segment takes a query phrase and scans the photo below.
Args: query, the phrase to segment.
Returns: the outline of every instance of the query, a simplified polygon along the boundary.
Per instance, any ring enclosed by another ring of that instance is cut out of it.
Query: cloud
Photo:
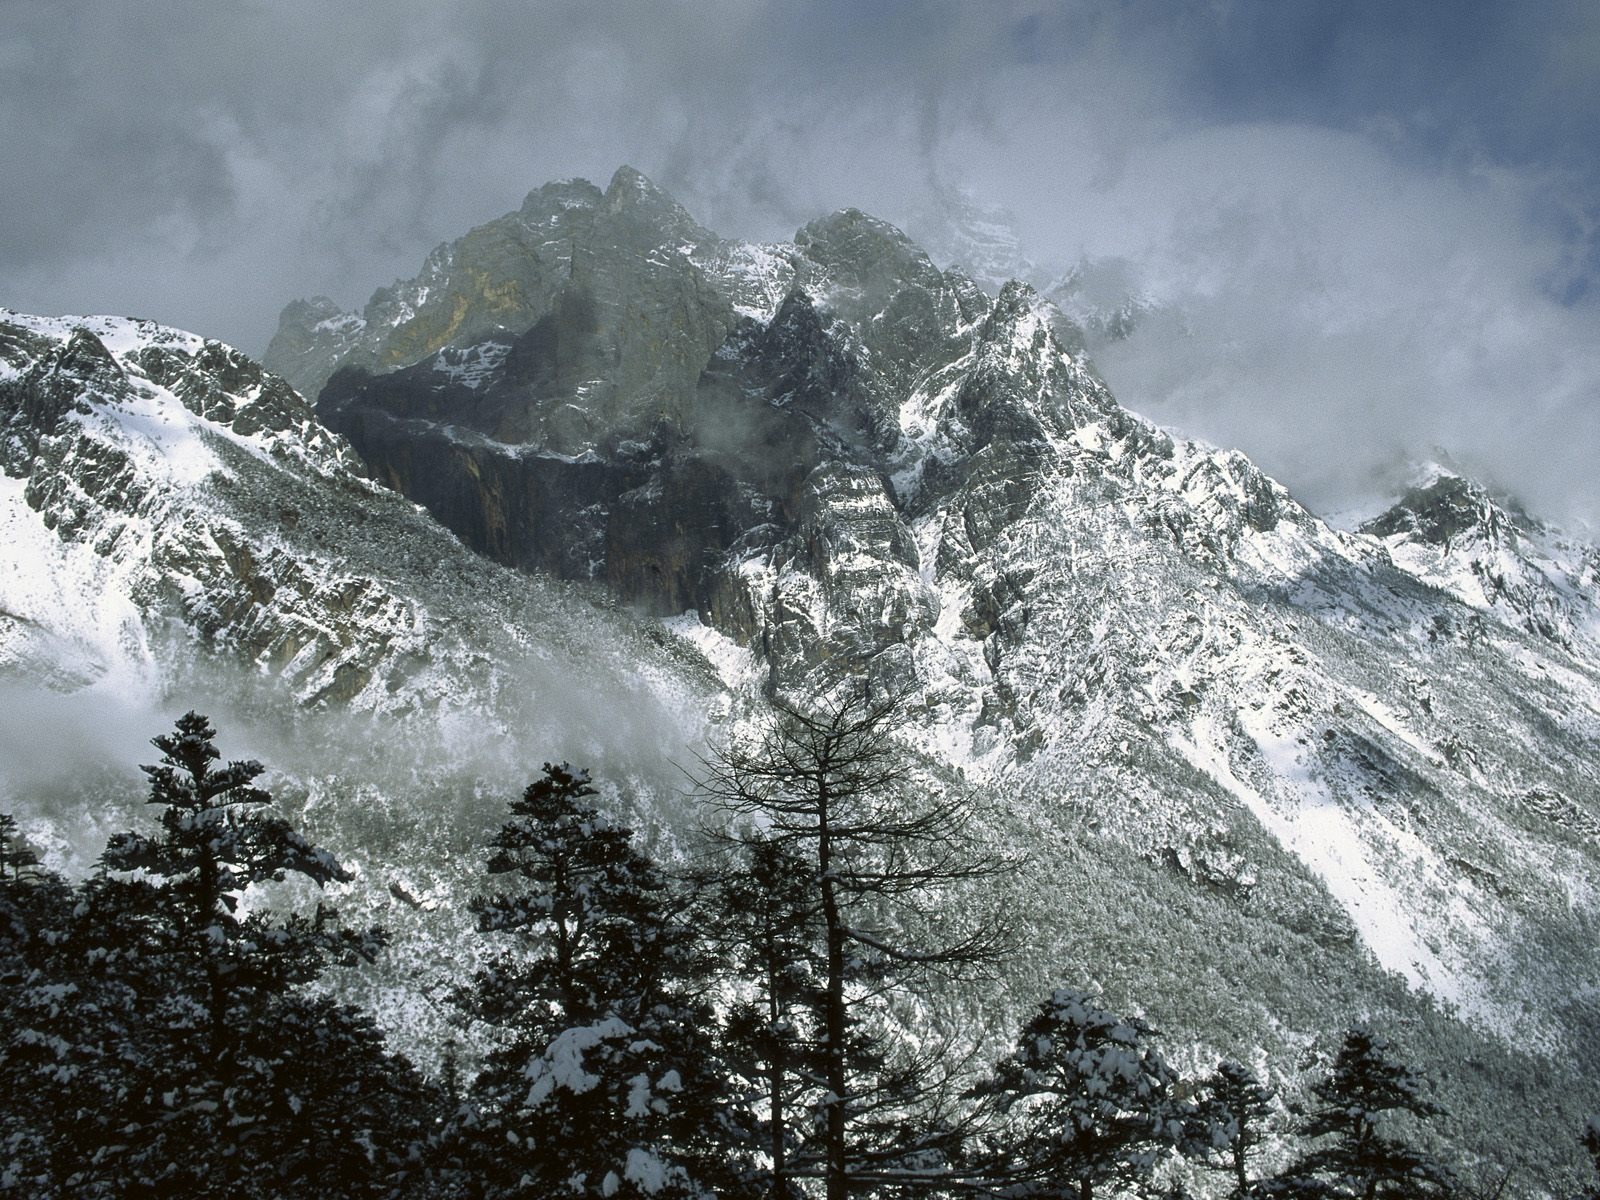
[[[1596,507],[1583,464],[1600,451],[1592,332],[1600,273],[1600,13],[1578,0],[1526,10],[1484,2],[1321,6],[1017,0],[975,6],[948,0],[681,3],[484,0],[328,4],[289,0],[125,6],[93,0],[12,0],[0,24],[0,272],[8,305],[43,311],[118,311],[154,317],[262,350],[287,299],[321,292],[358,305],[374,287],[412,273],[430,247],[508,209],[544,180],[579,174],[602,182],[624,161],[656,177],[713,228],[737,236],[782,237],[819,212],[851,204],[901,220],[943,189],[965,187],[1016,212],[1025,252],[1042,263],[1119,255],[1184,315],[1107,351],[1104,369],[1125,400],[1155,418],[1246,449],[1318,502],[1332,503],[1379,460],[1439,443],[1481,458],[1502,482],[1563,513]]]
[[[1098,348],[1098,362],[1124,403],[1187,432],[1244,449],[1318,508],[1339,508],[1371,499],[1364,489],[1392,493],[1396,455],[1428,456],[1437,446],[1543,511],[1571,517],[1597,511],[1592,457],[1600,444],[1600,355],[1590,334],[1595,313],[1553,301],[1540,281],[1562,252],[1557,242],[1517,219],[1528,203],[1528,182],[1512,175],[1453,178],[1421,174],[1355,136],[1272,125],[1198,131],[1135,154],[1110,198],[1130,194],[1163,197],[1160,213],[1147,204],[1144,227],[1158,235],[1135,252],[1146,288],[1167,307],[1128,340]]]

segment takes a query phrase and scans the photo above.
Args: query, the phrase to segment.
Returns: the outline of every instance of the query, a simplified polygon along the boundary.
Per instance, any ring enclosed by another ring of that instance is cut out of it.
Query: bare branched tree
[[[775,848],[798,871],[800,899],[790,899],[792,930],[814,930],[810,942],[797,949],[797,963],[817,972],[817,987],[795,994],[804,1011],[788,1014],[768,1005],[773,1021],[811,1021],[811,1054],[789,1054],[819,1111],[821,1155],[773,1107],[773,1157],[793,1178],[822,1177],[828,1200],[843,1200],[849,1190],[905,1185],[909,1162],[931,1163],[938,1155],[930,1125],[944,1124],[943,1112],[913,1128],[907,1116],[945,1091],[938,1064],[925,1056],[896,1052],[883,1032],[869,1030],[860,1016],[872,1000],[889,997],[930,973],[958,979],[986,975],[1007,948],[1009,923],[992,913],[978,929],[947,933],[961,922],[937,918],[940,892],[1009,869],[1011,863],[981,847],[970,827],[968,797],[933,787],[897,735],[906,718],[903,698],[852,679],[812,706],[775,700],[773,716],[756,736],[725,747],[702,762],[697,787],[730,817],[728,839]],[[790,1195],[788,1180],[776,1178],[773,1196]],[[804,1077],[804,1063],[816,1063],[816,1074]],[[784,1155],[789,1141],[800,1142],[798,1152]],[[774,1076],[772,1095],[786,1094]]]

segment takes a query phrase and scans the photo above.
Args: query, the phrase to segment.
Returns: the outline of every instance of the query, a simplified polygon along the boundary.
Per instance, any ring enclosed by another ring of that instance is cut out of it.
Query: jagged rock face
[[[437,384],[469,386],[473,377],[452,350],[464,347],[510,348],[509,372],[530,411],[582,395],[567,425],[550,413],[551,449],[580,453],[586,431],[629,415],[633,405],[683,393],[734,319],[728,298],[708,287],[698,260],[717,252],[717,239],[694,223],[678,205],[635,172],[623,169],[604,193],[583,181],[549,185],[530,194],[521,209],[431,253],[418,278],[376,292],[361,315],[340,313],[321,300],[289,305],[264,361],[307,395],[316,396],[337,367],[383,374],[431,359]],[[495,419],[510,422],[514,441],[525,441],[534,431],[518,427],[518,416],[495,405]],[[486,417],[472,426],[493,435]]]
[[[895,229],[852,210],[806,227],[788,252],[721,244],[637,174],[623,171],[604,193],[573,183],[535,192],[524,209],[432,255],[422,277],[393,295],[464,295],[455,273],[477,278],[480,247],[529,261],[496,267],[502,275],[540,276],[544,306],[526,329],[461,338],[385,375],[370,369],[409,345],[406,325],[352,353],[320,394],[319,414],[358,446],[377,476],[415,498],[475,547],[508,564],[605,581],[629,600],[664,613],[712,606],[728,590],[727,555],[737,541],[774,545],[795,531],[806,481],[816,464],[841,458],[882,472],[901,442],[898,407],[927,362],[955,359],[969,350],[971,323],[986,315],[990,304],[968,280],[943,275]],[[545,263],[554,229],[564,253]],[[537,244],[522,234],[531,222],[541,231]]]
[[[1362,531],[1381,538],[1405,537],[1448,550],[1454,542],[1466,535],[1485,541],[1516,540],[1516,518],[1501,509],[1482,488],[1463,478],[1443,473],[1429,484],[1411,489],[1388,511],[1364,525]]]
[[[38,676],[66,689],[117,676],[141,677],[159,691],[167,640],[177,633],[180,658],[186,637],[281,681],[300,703],[349,705],[376,711],[410,710],[463,701],[486,682],[479,646],[500,642],[515,660],[530,612],[553,625],[593,626],[594,620],[544,586],[485,564],[398,496],[366,481],[350,446],[317,423],[310,405],[283,380],[228,346],[150,323],[113,318],[37,318],[0,310],[0,515],[13,561],[0,584],[0,675]]]
[[[1411,573],[1457,597],[1473,609],[1496,614],[1542,638],[1592,657],[1600,643],[1600,550],[1552,530],[1509,501],[1496,500],[1483,486],[1438,468],[1429,479],[1408,491],[1392,508],[1362,526],[1362,532],[1382,540],[1393,560]]]

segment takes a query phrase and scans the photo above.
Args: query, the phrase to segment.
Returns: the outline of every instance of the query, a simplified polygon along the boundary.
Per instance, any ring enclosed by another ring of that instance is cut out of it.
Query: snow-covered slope
[[[361,872],[347,898],[397,929],[384,974],[347,981],[429,1057],[445,1015],[427,996],[446,989],[472,944],[464,912],[439,900],[472,886],[484,833],[545,760],[603,763],[613,804],[642,804],[682,786],[675,766],[726,702],[702,658],[664,634],[566,586],[513,573],[474,554],[405,499],[363,478],[348,445],[316,423],[309,405],[285,383],[230,347],[150,323],[106,317],[37,318],[0,309],[0,812],[13,812],[59,867],[86,869],[110,832],[144,820],[137,764],[154,758],[147,741],[192,706],[217,720],[225,754],[258,757],[274,769],[270,784],[298,820]],[[675,815],[656,805],[644,814],[650,826]],[[393,885],[419,904],[397,904]]]
[[[1162,1020],[1182,1028],[1281,1029],[1285,1047],[1337,1009],[1392,1014],[1471,1043],[1470,1057],[1534,1047],[1565,1071],[1598,1069],[1600,966],[1590,934],[1600,910],[1600,660],[1591,637],[1594,550],[1499,510],[1477,514],[1469,537],[1414,497],[1362,534],[1333,530],[1239,454],[1176,439],[1121,408],[1071,341],[1072,323],[1024,283],[987,294],[960,271],[943,271],[893,227],[851,209],[806,225],[788,246],[742,246],[716,239],[632,171],[602,191],[572,182],[540,190],[519,212],[454,244],[499,246],[501,275],[547,271],[499,363],[462,381],[438,363],[483,352],[468,334],[384,372],[364,350],[318,404],[375,467],[485,552],[510,563],[598,581],[651,610],[725,668],[726,683],[806,689],[842,661],[911,693],[922,749],[1006,805],[1005,835],[1037,849],[1019,892],[1042,960],[1016,977],[1090,974],[1165,1005]],[[693,297],[677,348],[714,343],[662,375],[656,342],[632,371],[637,333],[611,316],[626,295],[639,311],[662,312],[663,296]],[[460,294],[486,271],[436,271],[461,251],[444,247],[403,294]],[[633,214],[622,250],[595,232],[621,212]],[[597,347],[584,370],[563,383],[550,372]],[[581,329],[563,322],[570,311],[599,314]],[[413,336],[403,320],[382,346]]]
[[[64,688],[107,678],[159,688],[166,669],[157,643],[167,624],[254,670],[282,678],[302,706],[334,702],[362,711],[440,710],[477,704],[495,674],[529,651],[543,657],[580,648],[587,667],[648,684],[678,668],[672,657],[646,650],[607,659],[606,649],[638,629],[569,590],[492,567],[399,496],[367,480],[348,444],[318,423],[309,405],[284,382],[230,347],[148,322],[109,317],[37,318],[0,309],[0,441],[9,563],[0,585],[0,666],[25,675],[30,662],[77,665]],[[484,648],[494,647],[498,661],[483,662]]]

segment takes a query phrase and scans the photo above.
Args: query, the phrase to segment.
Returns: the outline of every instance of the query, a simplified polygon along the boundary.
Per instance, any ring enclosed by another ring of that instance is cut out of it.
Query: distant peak
[[[550,209],[593,208],[603,200],[603,193],[588,179],[570,178],[548,183],[529,192],[524,201],[522,208],[524,215],[533,212],[543,212]]]
[[[832,272],[844,285],[860,287],[893,279],[932,282],[940,274],[928,255],[899,229],[890,223],[854,208],[845,208],[813,221],[798,230],[793,241],[807,258]]]
[[[605,191],[607,198],[617,197],[626,194],[665,195],[666,193],[640,171],[630,165],[624,164],[616,169]]]
[[[815,244],[824,244],[843,238],[871,238],[899,246],[920,254],[920,250],[899,228],[887,221],[873,216],[853,207],[847,207],[813,220],[796,232],[795,244],[805,247]]]
[[[634,168],[624,165],[615,172],[604,194],[603,207],[607,213],[621,216],[630,223],[642,225],[651,231],[654,237],[665,243],[686,241],[696,243],[715,241],[715,235],[700,225],[671,194]]]
[[[663,209],[682,214],[687,220],[687,214],[675,198],[641,172],[631,166],[623,165],[616,170],[604,193],[604,201],[609,207],[616,208],[635,206],[653,209]]]
[[[1487,540],[1515,539],[1526,516],[1513,501],[1499,499],[1481,484],[1439,464],[1431,464],[1389,510],[1361,526],[1361,532],[1380,537],[1408,536],[1426,543],[1447,548],[1467,535]]]
[[[997,299],[997,310],[1004,308],[1019,313],[1037,311],[1045,302],[1034,287],[1026,281],[1014,279],[1003,284]]]

